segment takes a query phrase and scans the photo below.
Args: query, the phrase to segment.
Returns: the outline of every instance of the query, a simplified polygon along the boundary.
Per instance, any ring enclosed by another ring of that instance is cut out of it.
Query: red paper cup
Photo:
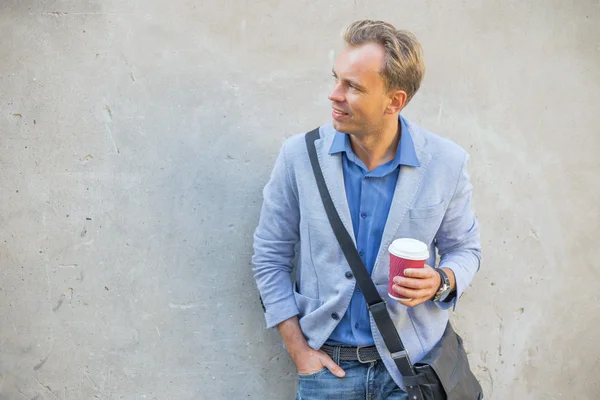
[[[408,268],[423,268],[427,259],[429,258],[429,253],[427,245],[419,240],[408,238],[401,238],[393,241],[388,249],[390,254],[390,263],[388,287],[388,296],[397,300],[406,299],[406,297],[401,296],[392,289],[393,284],[394,286],[393,278],[397,276],[404,276],[404,270]]]

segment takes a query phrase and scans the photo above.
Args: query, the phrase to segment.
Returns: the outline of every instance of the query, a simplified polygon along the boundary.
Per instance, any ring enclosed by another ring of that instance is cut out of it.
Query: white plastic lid
[[[410,238],[400,238],[393,241],[389,248],[388,247],[389,252],[399,257],[410,260],[425,260],[429,258],[429,253],[428,248],[426,244],[418,240]]]

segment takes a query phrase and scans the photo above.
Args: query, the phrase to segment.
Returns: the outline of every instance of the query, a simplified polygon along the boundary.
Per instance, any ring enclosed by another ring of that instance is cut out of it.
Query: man
[[[360,255],[382,297],[387,300],[387,307],[413,363],[422,359],[440,339],[448,322],[448,312],[471,282],[480,265],[479,228],[471,207],[471,185],[466,171],[467,153],[455,144],[431,133],[401,117],[400,113],[418,90],[425,70],[421,46],[413,34],[395,28],[386,22],[366,20],[353,23],[344,35],[346,46],[337,58],[333,70],[335,82],[331,95],[333,124],[321,126],[316,146],[320,165],[337,211],[354,240]],[[264,190],[264,204],[254,238],[253,272],[264,304],[267,328],[277,327],[287,350],[297,367],[299,378],[297,399],[407,399],[400,374],[382,340],[327,218],[308,157],[304,135],[296,135],[284,143],[269,181]],[[404,277],[394,277],[394,291],[407,300],[393,300],[387,294],[389,267],[388,247],[393,240],[402,237],[415,238],[427,244],[431,250],[425,268],[407,270]],[[295,284],[291,283],[292,263],[298,242],[298,259],[295,272]],[[438,269],[434,268],[437,260],[435,247],[440,256]]]

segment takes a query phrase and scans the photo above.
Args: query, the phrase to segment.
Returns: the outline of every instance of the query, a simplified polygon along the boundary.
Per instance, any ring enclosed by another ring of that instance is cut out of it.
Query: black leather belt
[[[357,347],[351,346],[334,346],[325,344],[320,348],[334,360],[337,352],[339,355],[339,361],[358,361],[362,363],[370,363],[381,359],[376,347],[377,346],[361,346]]]

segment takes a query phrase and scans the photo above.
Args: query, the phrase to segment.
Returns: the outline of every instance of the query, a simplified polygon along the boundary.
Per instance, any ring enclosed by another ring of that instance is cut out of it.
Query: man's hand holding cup
[[[390,271],[388,289],[388,295],[409,307],[413,307],[433,298],[441,284],[441,278],[439,273],[434,268],[424,263],[429,257],[429,252],[426,244],[415,239],[404,238],[397,239],[389,246],[390,258]]]

